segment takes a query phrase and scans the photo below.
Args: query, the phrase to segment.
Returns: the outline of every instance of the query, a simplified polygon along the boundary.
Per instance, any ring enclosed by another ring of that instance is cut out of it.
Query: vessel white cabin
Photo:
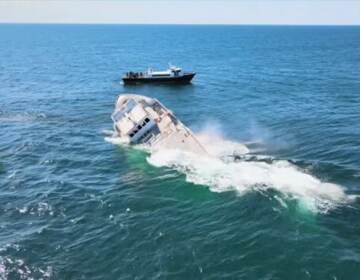
[[[180,149],[196,153],[206,154],[205,150],[195,137],[192,132],[175,117],[172,112],[162,105],[158,100],[139,95],[129,94],[119,95],[116,105],[115,110],[112,116],[116,136],[125,139],[131,144],[142,144],[152,148],[163,148]]]
[[[182,69],[178,67],[174,66],[170,66],[166,71],[153,71],[151,68],[147,71],[145,76],[150,77],[155,77],[153,78],[160,77],[177,77],[181,75]]]

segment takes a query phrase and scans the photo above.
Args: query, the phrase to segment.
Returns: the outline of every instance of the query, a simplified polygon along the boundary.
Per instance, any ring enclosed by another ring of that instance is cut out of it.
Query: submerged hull
[[[126,77],[122,78],[124,84],[134,84],[153,83],[176,84],[189,84],[195,75],[195,73],[186,73],[180,76],[170,77]]]

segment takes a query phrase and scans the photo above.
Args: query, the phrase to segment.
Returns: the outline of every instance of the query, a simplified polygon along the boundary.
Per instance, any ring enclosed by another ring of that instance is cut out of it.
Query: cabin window
[[[148,138],[149,134],[150,134],[150,130],[148,131],[146,131],[138,140],[139,142],[144,141],[142,140],[148,141],[144,139],[146,139],[146,138],[150,139],[151,137]]]
[[[132,133],[128,136],[133,137],[134,135],[134,133]]]
[[[169,74],[154,74],[151,76],[156,77],[167,77],[171,75]]]
[[[150,121],[149,118],[145,118],[145,122],[148,123]]]

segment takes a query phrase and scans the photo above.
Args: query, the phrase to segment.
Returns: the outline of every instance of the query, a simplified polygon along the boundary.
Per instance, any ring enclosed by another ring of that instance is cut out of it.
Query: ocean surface
[[[360,27],[222,26],[66,25],[3,25],[0,32],[0,279],[337,279],[360,279]],[[179,151],[159,151],[152,154],[119,144],[105,135],[112,127],[111,115],[117,95],[122,93],[137,93],[156,98],[175,113],[178,118],[195,132],[212,157],[189,156]],[[198,72],[192,84],[183,86],[163,86],[159,85],[125,86],[120,83],[120,76],[128,70],[164,69],[169,62],[181,66],[185,70]]]

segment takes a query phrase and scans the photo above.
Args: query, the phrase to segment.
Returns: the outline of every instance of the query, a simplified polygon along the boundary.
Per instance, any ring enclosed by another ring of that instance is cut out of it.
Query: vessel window
[[[139,139],[139,141],[142,141],[143,140],[149,135],[150,131],[148,131],[142,135]]]
[[[138,125],[137,128],[140,129],[141,129],[141,125]]]
[[[156,77],[167,77],[171,75],[169,74],[154,74],[151,76]]]
[[[150,121],[149,118],[145,118],[145,122],[148,123]]]
[[[134,135],[134,133],[132,133],[128,136],[133,137]]]

